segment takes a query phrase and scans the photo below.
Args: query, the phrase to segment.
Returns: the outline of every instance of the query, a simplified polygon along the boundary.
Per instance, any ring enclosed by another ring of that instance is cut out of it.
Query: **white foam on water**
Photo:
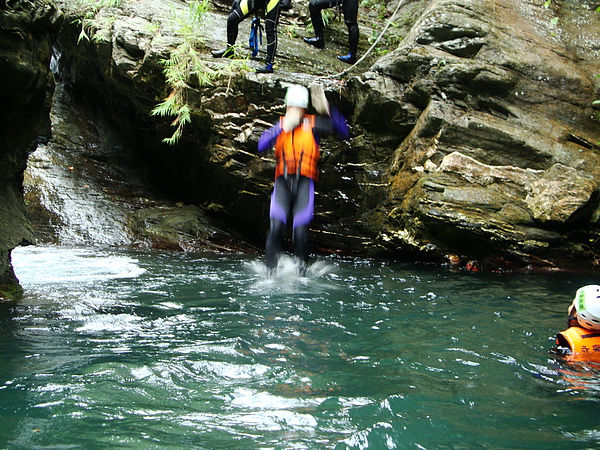
[[[234,391],[231,404],[240,407],[251,409],[280,410],[289,409],[307,409],[314,408],[321,404],[323,400],[322,398],[291,398],[275,395],[271,393],[258,391],[246,388],[239,388]]]
[[[27,247],[18,247],[12,251],[12,263],[17,277],[22,284],[77,283],[124,278],[135,278],[147,271],[140,267],[137,260],[128,256],[99,251],[95,249],[73,248],[57,246],[29,246]]]

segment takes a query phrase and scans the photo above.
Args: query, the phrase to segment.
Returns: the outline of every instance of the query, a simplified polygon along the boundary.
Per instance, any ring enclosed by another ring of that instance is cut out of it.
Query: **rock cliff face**
[[[36,136],[49,137],[49,111],[52,82],[49,66],[54,33],[58,27],[61,15],[53,4],[45,0],[25,1],[0,1],[0,96],[2,103],[0,114],[0,282],[0,301],[14,297],[19,291],[10,261],[10,251],[21,243],[34,241],[31,226],[26,217],[22,194],[22,182],[28,154],[36,148]]]
[[[552,2],[550,9],[522,0],[434,0],[389,2],[386,11],[361,9],[361,55],[368,51],[367,37],[382,27],[381,17],[391,18],[395,24],[386,35],[387,43],[401,42],[379,59],[372,53],[345,77],[336,76],[345,68],[334,56],[346,52],[345,25],[334,21],[328,29],[326,49],[319,51],[305,46],[299,37],[311,35],[303,26],[307,8],[306,1],[294,2],[294,9],[282,17],[275,75],[257,75],[251,71],[201,87],[191,78],[187,95],[192,105],[192,119],[176,147],[160,143],[172,133],[168,120],[148,115],[167,92],[160,62],[183,39],[173,14],[186,15],[187,4],[178,0],[121,2],[120,7],[103,10],[83,27],[92,40],[79,39],[83,9],[75,0],[56,1],[67,16],[59,38],[62,78],[76,95],[85,95],[104,107],[130,146],[137,148],[155,184],[174,199],[202,207],[260,247],[267,228],[268,199],[274,166],[272,157],[256,155],[257,138],[282,112],[282,98],[289,83],[322,82],[329,98],[349,119],[353,134],[348,142],[324,141],[316,211],[310,238],[318,251],[432,260],[477,270],[594,267],[598,253],[598,166],[600,134],[592,104],[598,95],[595,75],[600,74],[597,2]],[[224,46],[226,2],[218,2],[197,31],[206,46],[197,50],[208,68],[229,63],[211,58],[209,50]],[[262,64],[261,57],[247,61],[251,69]],[[248,23],[241,28],[239,42],[244,44]]]
[[[591,13],[597,5],[584,2],[561,2],[556,10],[547,10],[529,2],[511,1],[482,2],[458,1],[430,2],[399,48],[377,62],[368,73],[351,81],[354,98],[376,100],[391,90],[396,93],[394,111],[402,111],[403,105],[414,105],[413,114],[398,117],[398,122],[411,130],[393,154],[387,172],[389,187],[380,215],[382,226],[379,235],[389,248],[411,247],[456,262],[467,261],[473,267],[566,267],[568,260],[594,264],[597,256],[598,207],[598,123],[591,104],[597,97],[598,49],[597,16]],[[367,102],[356,103],[355,118],[372,114]],[[559,19],[556,29],[552,25],[552,15]]]

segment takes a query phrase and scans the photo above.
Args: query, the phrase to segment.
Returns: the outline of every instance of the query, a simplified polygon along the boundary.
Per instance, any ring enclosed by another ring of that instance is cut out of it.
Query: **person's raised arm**
[[[273,147],[278,136],[282,130],[279,120],[277,123],[263,133],[259,139],[258,146],[258,151],[261,153],[266,151]]]
[[[310,87],[312,105],[318,114],[315,127],[317,135],[333,134],[340,139],[344,140],[349,137],[349,130],[347,122],[343,115],[335,107],[331,106],[327,100],[322,86],[314,82]]]

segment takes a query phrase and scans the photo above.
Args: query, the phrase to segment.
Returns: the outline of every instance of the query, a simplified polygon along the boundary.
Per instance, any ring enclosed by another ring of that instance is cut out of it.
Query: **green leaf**
[[[180,25],[180,42],[171,52],[168,58],[160,61],[165,79],[166,85],[170,90],[169,95],[150,112],[150,116],[172,117],[171,126],[176,127],[173,136],[163,139],[164,144],[175,145],[182,135],[185,125],[191,123],[191,108],[187,95],[195,84],[201,87],[211,85],[216,78],[227,76],[232,76],[241,70],[249,70],[246,64],[233,61],[225,66],[214,69],[207,66],[198,52],[204,47],[202,35],[198,31],[198,27],[210,9],[210,0],[188,0],[189,9],[187,15],[181,16],[174,13],[174,21]],[[99,0],[103,1],[123,1],[121,0]]]
[[[168,97],[164,101],[160,103],[149,113],[153,116],[168,116],[173,115],[178,111],[176,97],[173,93]]]
[[[179,140],[181,136],[181,132],[182,132],[181,128],[177,128],[176,130],[171,137],[163,139],[162,142],[169,145],[175,145]]]
[[[83,27],[82,28],[77,41],[78,45],[82,40],[90,41],[89,37],[85,31]]]
[[[178,112],[178,117],[174,120],[173,124],[180,126],[187,124],[191,122],[191,115],[190,110],[188,105],[187,104],[182,106]]]

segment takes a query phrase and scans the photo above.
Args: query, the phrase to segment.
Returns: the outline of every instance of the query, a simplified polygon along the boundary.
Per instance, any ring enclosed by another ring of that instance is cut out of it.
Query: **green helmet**
[[[576,293],[574,303],[575,305],[577,321],[581,327],[592,330],[600,330],[600,285],[588,285],[578,289]]]

